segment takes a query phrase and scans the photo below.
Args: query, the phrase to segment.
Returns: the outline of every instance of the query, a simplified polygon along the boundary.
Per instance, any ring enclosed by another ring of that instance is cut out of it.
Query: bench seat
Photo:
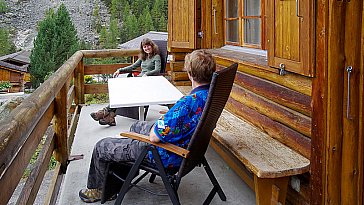
[[[218,122],[213,134],[214,138],[232,152],[234,156],[240,160],[243,164],[259,178],[276,178],[301,174],[309,171],[310,161],[306,158],[271,137],[259,129],[237,117],[225,110],[224,110]]]
[[[213,138],[211,144],[214,149],[221,149],[216,151],[226,160],[229,161],[234,171],[243,172],[239,167],[243,167],[240,164],[236,165],[236,162],[240,163],[250,171],[253,175],[253,184],[249,183],[246,175],[238,173],[256,193],[256,204],[285,204],[286,196],[288,187],[289,177],[295,175],[302,174],[309,171],[310,161],[298,153],[271,137],[262,130],[237,117],[228,111],[224,110],[221,115],[213,134]],[[231,155],[236,159],[229,159]]]

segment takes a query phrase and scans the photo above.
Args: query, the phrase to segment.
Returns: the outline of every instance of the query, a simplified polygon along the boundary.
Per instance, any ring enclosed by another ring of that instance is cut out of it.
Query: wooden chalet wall
[[[215,55],[218,65],[227,66],[234,62],[239,63],[237,76],[226,109],[256,126],[277,140],[311,160],[311,172],[297,177],[301,183],[299,192],[289,188],[287,198],[292,204],[363,204],[363,169],[364,163],[363,114],[363,92],[364,32],[363,24],[364,20],[362,0],[340,1],[309,0],[301,1],[301,8],[296,11],[296,1],[265,0],[265,17],[267,21],[267,57],[223,49],[219,48],[224,45],[224,4],[226,0],[211,0],[207,1],[189,0],[177,4],[169,0],[169,50],[174,57],[171,65],[172,79],[176,85],[188,85],[187,74],[182,71],[184,55],[194,49],[207,48]],[[345,69],[349,64],[355,67],[350,79],[350,119],[345,118],[347,107],[347,73]],[[179,47],[174,32],[183,33],[191,39],[189,46]],[[182,16],[188,9],[189,13],[189,20],[179,19],[179,23],[172,19]],[[278,75],[283,64],[286,75]],[[204,32],[202,38],[197,35],[200,31]],[[186,2],[195,9],[186,8]],[[195,21],[191,22],[190,16],[195,16]]]
[[[12,85],[12,89],[11,87],[10,92],[19,92],[23,90],[24,80],[24,73],[17,71],[5,68],[0,66],[0,81],[9,81]]]

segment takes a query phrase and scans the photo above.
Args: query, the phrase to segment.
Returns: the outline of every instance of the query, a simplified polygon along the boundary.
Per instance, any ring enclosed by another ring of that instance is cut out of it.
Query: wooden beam
[[[16,204],[33,204],[38,192],[40,186],[43,180],[45,174],[48,169],[48,165],[51,158],[54,147],[54,132],[52,128],[53,127],[49,127],[46,133],[46,139],[39,154],[32,170],[24,186],[23,187],[21,194],[20,194]]]
[[[20,143],[17,147],[15,153],[12,153],[11,147],[7,147],[2,154],[2,156],[9,156],[12,158],[2,161],[1,161],[3,166],[6,171],[0,174],[0,187],[6,187],[6,189],[2,189],[0,193],[0,202],[7,203],[11,197],[21,178],[25,169],[29,163],[29,161],[35,151],[48,127],[51,121],[53,116],[54,110],[53,103],[45,113],[34,128],[29,136],[24,143]]]
[[[265,116],[246,106],[231,98],[229,98],[225,108],[232,113],[236,114],[235,115],[248,121],[257,127],[263,130],[267,133],[273,138],[284,144],[307,158],[310,158],[310,153],[311,143],[311,139],[293,130],[292,129]]]
[[[55,108],[54,125],[53,123],[55,134],[55,152],[54,152],[56,160],[60,162],[62,165],[62,171],[66,171],[67,166],[68,154],[67,137],[68,131],[67,101],[66,96],[67,98],[67,86],[65,85],[57,95],[55,101]]]
[[[184,61],[173,61],[173,62],[171,61],[170,63],[171,67],[171,71],[175,72],[179,72],[184,71]]]
[[[172,76],[170,77],[172,77],[172,81],[185,81],[189,80],[187,72],[172,72]]]
[[[95,94],[104,93],[108,93],[108,85],[106,84],[86,84],[84,85],[85,93],[86,94]]]
[[[82,50],[80,51],[86,59],[87,58],[100,58],[119,57],[123,57],[128,56],[126,57],[132,56],[136,56],[139,54],[139,50],[135,49],[104,49],[102,50]]]
[[[84,67],[83,60],[82,60],[78,63],[77,67],[74,72],[75,79],[74,80],[76,88],[75,97],[75,103],[76,105],[85,103],[85,99],[84,94],[85,94],[84,81]]]
[[[192,82],[188,80],[189,81],[173,81],[172,84],[176,86],[191,86],[192,84]]]
[[[277,104],[264,98],[259,96],[254,93],[247,90],[235,84],[232,89],[230,96],[235,100],[260,113],[272,119],[273,120],[285,125],[295,130],[296,131],[301,133],[309,137],[311,136],[311,120],[310,118],[292,110]]]
[[[71,108],[73,101],[75,98],[75,86],[73,85],[69,88],[67,96],[67,111]]]
[[[255,93],[275,102],[299,112],[307,116],[311,116],[312,109],[310,104],[311,102],[311,97],[307,95],[301,93],[280,85],[273,82],[269,81],[238,71],[235,79],[235,83]]]
[[[130,63],[120,63],[118,64],[102,64],[86,65],[84,66],[85,72],[84,74],[86,75],[103,74],[113,74],[117,69],[125,67],[131,65]]]
[[[248,65],[244,62],[245,63],[239,63],[238,70],[241,72],[248,74],[267,80],[271,81],[291,89],[309,96],[311,96],[312,88],[312,79],[307,77],[302,76],[297,74],[289,73],[283,76],[278,75],[278,73],[276,73],[262,69],[259,67],[255,65]],[[224,66],[228,66],[235,62],[234,60],[220,59],[219,57],[215,57],[217,63]]]
[[[62,180],[61,166],[62,165],[58,162],[54,170],[52,180],[50,183],[47,194],[44,201],[44,205],[51,205],[56,204],[56,202],[58,194],[61,184]]]

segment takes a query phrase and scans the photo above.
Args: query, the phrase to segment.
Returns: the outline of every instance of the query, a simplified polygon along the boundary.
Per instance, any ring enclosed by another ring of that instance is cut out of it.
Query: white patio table
[[[151,76],[147,77],[140,77],[118,78],[111,78],[108,80],[109,100],[111,109],[112,108],[126,107],[139,106],[139,120],[143,120],[144,114],[144,106],[148,105],[167,104],[173,104],[183,96],[183,94],[163,76]]]

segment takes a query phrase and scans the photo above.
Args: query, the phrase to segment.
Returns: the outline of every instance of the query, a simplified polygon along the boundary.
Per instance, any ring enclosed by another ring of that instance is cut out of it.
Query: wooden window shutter
[[[196,0],[168,0],[168,42],[170,48],[175,48],[196,49],[196,39],[197,35],[196,22]]]
[[[268,22],[267,26],[268,38],[268,63],[270,67],[280,68],[283,64],[285,70],[307,76],[314,76],[314,9],[314,0],[268,0],[267,11]]]

